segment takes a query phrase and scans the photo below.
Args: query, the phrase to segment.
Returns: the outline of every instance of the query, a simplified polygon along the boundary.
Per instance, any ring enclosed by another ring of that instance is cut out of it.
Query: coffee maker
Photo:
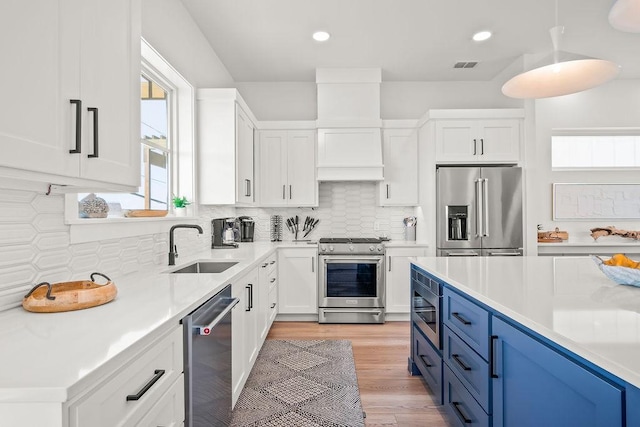
[[[238,248],[238,243],[241,239],[239,222],[237,218],[233,217],[228,217],[226,218],[217,218],[212,220],[212,248]]]
[[[239,216],[238,220],[240,224],[240,230],[241,242],[254,242],[254,235],[255,223],[252,217],[245,216]]]

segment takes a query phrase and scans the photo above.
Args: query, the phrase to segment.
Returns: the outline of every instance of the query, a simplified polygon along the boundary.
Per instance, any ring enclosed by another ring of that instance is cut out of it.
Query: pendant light
[[[640,32],[640,0],[617,0],[611,9],[608,18],[611,25],[616,29],[621,31],[637,33]]]
[[[505,83],[502,88],[502,94],[514,98],[528,98],[535,99],[566,95],[590,89],[605,83],[616,77],[620,69],[618,65],[610,61],[598,59],[559,50],[559,42],[564,30],[564,26],[556,26],[550,30],[553,47],[553,53],[542,60],[533,68],[514,77]],[[557,4],[556,0],[556,25],[557,23]]]

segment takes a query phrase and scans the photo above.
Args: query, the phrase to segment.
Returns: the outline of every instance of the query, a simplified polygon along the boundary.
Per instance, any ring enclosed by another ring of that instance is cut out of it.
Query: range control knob
[[[374,251],[375,249],[375,248],[373,245],[369,247],[370,252],[371,251]]]
[[[353,245],[350,245],[349,248],[349,250],[353,252],[355,249]]]
[[[377,251],[380,252],[383,250],[382,246],[378,245],[380,246],[377,246]]]
[[[329,246],[329,251],[332,251],[330,252],[334,251],[334,247],[333,246]]]
[[[326,247],[327,246],[323,245],[320,247],[321,251],[326,251]]]

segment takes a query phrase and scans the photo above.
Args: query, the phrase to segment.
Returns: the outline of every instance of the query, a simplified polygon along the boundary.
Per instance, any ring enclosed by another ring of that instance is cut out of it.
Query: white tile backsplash
[[[114,281],[124,275],[167,263],[168,232],[70,245],[69,226],[64,223],[64,197],[60,195],[45,195],[30,191],[0,189],[0,311],[18,306],[26,293],[37,283],[44,281],[53,282],[88,279],[92,272],[97,271],[110,276]],[[253,217],[256,222],[255,241],[270,241],[270,216],[276,214],[286,217],[299,215],[301,227],[307,215],[321,220],[318,225],[308,237],[313,240],[323,237],[337,236],[368,237],[385,235],[393,239],[404,239],[403,217],[414,215],[414,207],[395,207],[385,208],[376,206],[376,183],[356,182],[341,182],[320,184],[320,206],[316,208],[236,208],[232,206],[199,206],[200,223],[204,229],[204,234],[178,232],[174,235],[181,255],[185,257],[210,247],[211,239],[210,222],[211,218],[245,215]],[[293,240],[293,235],[283,226],[283,241]],[[379,222],[380,231],[374,230],[374,222]]]

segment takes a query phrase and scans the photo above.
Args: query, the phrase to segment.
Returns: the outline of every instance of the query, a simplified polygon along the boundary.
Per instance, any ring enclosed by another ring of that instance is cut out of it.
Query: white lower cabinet
[[[257,304],[258,316],[257,322],[258,330],[258,341],[260,347],[265,340],[275,316],[273,313],[276,306],[273,306],[272,297],[273,287],[277,288],[277,257],[274,253],[262,263],[259,268],[259,303]],[[277,296],[277,289],[275,291]]]
[[[259,349],[258,342],[258,310],[255,305],[259,298],[259,271],[254,269],[244,276],[232,283],[232,297],[241,299],[232,312],[232,373],[233,395],[233,405],[235,405],[258,354]]]
[[[279,250],[278,255],[279,268],[278,272],[279,290],[279,294],[278,298],[279,302],[278,314],[318,314],[317,289],[317,247],[310,248],[284,248]]]
[[[410,282],[410,257],[427,256],[427,247],[417,248],[386,248],[386,304],[385,311],[388,313],[410,313],[411,299]]]
[[[183,328],[177,325],[170,333],[142,352],[129,359],[103,382],[97,385],[68,406],[69,427],[105,427],[143,425],[160,425],[143,423],[144,420],[162,420],[162,426],[181,425],[184,421],[183,351]]]

